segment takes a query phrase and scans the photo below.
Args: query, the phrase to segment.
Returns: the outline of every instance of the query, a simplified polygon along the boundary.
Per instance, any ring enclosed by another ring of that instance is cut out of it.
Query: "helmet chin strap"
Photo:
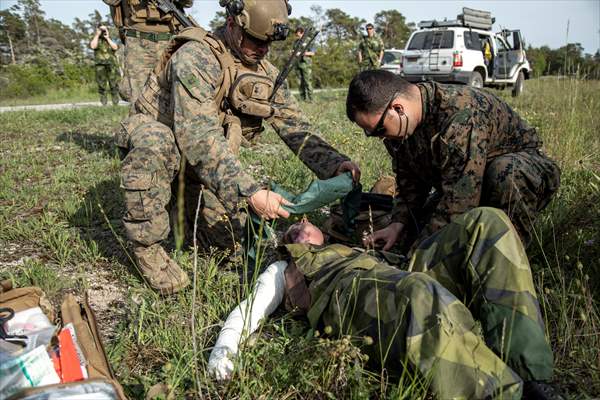
[[[250,58],[245,55],[244,54],[241,48],[241,45],[243,38],[242,28],[237,25],[232,29],[226,28],[224,34],[224,38],[227,45],[231,50],[237,58],[241,60],[243,64],[250,66],[254,66],[258,64],[259,61]]]

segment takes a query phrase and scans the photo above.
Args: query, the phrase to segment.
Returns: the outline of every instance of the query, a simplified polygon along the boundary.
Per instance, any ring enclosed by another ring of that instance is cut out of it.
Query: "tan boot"
[[[180,291],[190,284],[188,276],[179,266],[176,262],[171,259],[161,245],[157,243],[147,247],[138,245],[134,247],[134,254],[141,272],[153,289],[161,294],[171,294]]]

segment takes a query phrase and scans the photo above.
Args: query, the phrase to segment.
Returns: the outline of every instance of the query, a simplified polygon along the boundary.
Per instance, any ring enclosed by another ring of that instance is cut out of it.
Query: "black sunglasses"
[[[367,137],[375,137],[382,136],[387,131],[383,125],[385,119],[389,109],[392,103],[398,95],[395,92],[391,99],[386,106],[384,111],[378,122],[372,132],[365,128],[363,128],[364,132]]]

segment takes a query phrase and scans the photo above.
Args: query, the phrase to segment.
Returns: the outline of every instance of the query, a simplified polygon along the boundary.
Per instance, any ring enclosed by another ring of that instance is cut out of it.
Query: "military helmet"
[[[237,24],[248,34],[258,39],[266,41],[275,40],[285,40],[289,34],[288,16],[291,12],[291,7],[287,0],[220,0],[220,5],[226,8],[227,14],[233,16]]]

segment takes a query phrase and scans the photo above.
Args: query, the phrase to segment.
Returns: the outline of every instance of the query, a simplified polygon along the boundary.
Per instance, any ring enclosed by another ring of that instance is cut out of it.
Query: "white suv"
[[[403,55],[402,76],[412,82],[431,80],[443,82],[463,83],[476,87],[488,86],[501,88],[512,85],[512,96],[518,96],[523,90],[524,79],[529,79],[531,69],[525,53],[520,31],[516,30],[503,30],[498,33],[491,32],[492,20],[490,13],[463,8],[463,14],[453,21],[423,21],[419,24],[420,30],[414,32],[410,37]],[[489,45],[491,56],[489,61],[484,55],[484,47]]]

